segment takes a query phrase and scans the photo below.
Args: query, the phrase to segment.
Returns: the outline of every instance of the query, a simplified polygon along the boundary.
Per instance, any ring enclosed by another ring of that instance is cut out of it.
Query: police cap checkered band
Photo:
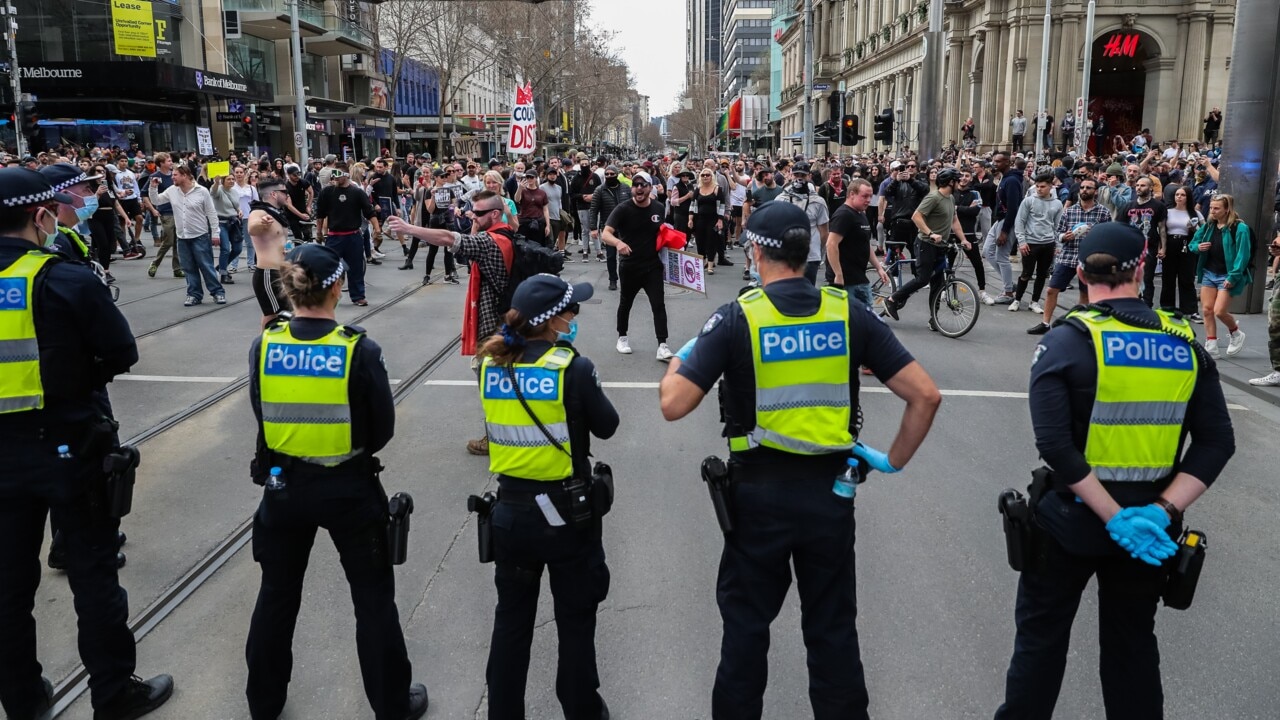
[[[748,242],[768,247],[781,248],[782,244],[781,239],[768,238],[750,230],[743,230],[742,235]]]
[[[24,207],[55,202],[67,204],[74,202],[74,197],[54,190],[48,178],[39,172],[22,167],[0,168],[0,203],[9,208]],[[78,175],[79,169],[75,168]]]
[[[571,284],[554,275],[545,273],[533,276],[520,283],[512,296],[511,307],[527,318],[531,326],[541,325],[572,306],[590,299],[593,294],[593,287],[588,283]]]
[[[347,266],[335,250],[330,247],[309,243],[297,246],[284,258],[289,262],[300,266],[313,278],[319,281],[322,287],[328,288],[338,281],[347,271]]]
[[[1109,275],[1134,269],[1146,258],[1146,238],[1141,230],[1126,223],[1113,222],[1095,224],[1080,243],[1078,263],[1080,267],[1092,274]],[[1091,258],[1098,255],[1107,255],[1115,259],[1104,265],[1095,260],[1091,262]]]
[[[802,229],[808,232],[811,226],[806,211],[789,202],[774,200],[761,205],[751,213],[742,235],[748,240],[766,247],[783,248],[783,238],[789,230]],[[807,245],[809,241],[807,233],[803,242]]]
[[[55,192],[61,192],[76,185],[101,179],[101,175],[90,176],[85,173],[76,165],[68,163],[58,162],[43,167],[39,171],[50,183]]]

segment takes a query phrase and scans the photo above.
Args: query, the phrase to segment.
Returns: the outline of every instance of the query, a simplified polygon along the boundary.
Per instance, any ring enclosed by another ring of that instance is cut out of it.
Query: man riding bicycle
[[[938,173],[936,180],[937,188],[928,194],[910,218],[919,231],[916,248],[916,276],[901,287],[884,302],[885,312],[895,320],[899,319],[898,310],[905,306],[907,299],[926,284],[930,286],[930,299],[942,288],[941,268],[952,238],[958,238],[966,249],[972,247],[960,225],[952,195],[960,177],[959,172],[947,167]]]

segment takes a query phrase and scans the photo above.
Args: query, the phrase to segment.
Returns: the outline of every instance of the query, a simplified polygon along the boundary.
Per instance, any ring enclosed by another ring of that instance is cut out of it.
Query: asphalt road
[[[1025,486],[1037,462],[1024,394],[1034,341],[1024,333],[1033,315],[985,308],[973,333],[954,341],[930,333],[919,297],[893,327],[944,391],[944,403],[928,439],[913,462],[898,476],[873,478],[858,491],[858,622],[874,718],[989,718],[1000,701],[1012,639],[1016,574],[1007,568],[995,499],[1001,488]],[[666,366],[655,361],[651,318],[643,299],[632,312],[631,357],[614,352],[616,295],[607,291],[603,264],[569,264],[565,277],[597,283],[597,299],[584,306],[578,348],[594,360],[623,421],[615,439],[593,444],[597,455],[614,466],[619,500],[605,524],[605,546],[613,579],[596,635],[603,692],[616,718],[707,718],[721,631],[713,591],[721,541],[697,468],[703,456],[726,453],[712,401],[678,424],[661,420],[655,387]],[[416,679],[429,685],[432,718],[485,717],[484,671],[495,596],[491,567],[477,564],[475,525],[464,498],[493,485],[485,459],[467,456],[463,444],[481,431],[481,413],[466,359],[450,354],[398,407],[396,437],[382,455],[387,491],[408,490],[416,499],[408,563],[396,570],[398,603]],[[1194,607],[1184,612],[1158,613],[1168,718],[1275,718],[1280,699],[1273,671],[1280,663],[1276,589],[1280,582],[1273,440],[1280,429],[1280,408],[1228,385],[1239,451],[1219,483],[1188,514],[1189,523],[1207,531],[1211,549]],[[245,391],[240,389],[144,443],[122,579],[136,617],[250,517],[261,491],[247,479],[254,429]],[[219,391],[247,372],[247,348],[258,327],[257,303],[184,309],[179,279],[144,277],[145,263],[121,263],[114,270],[123,288],[124,309],[136,332],[159,331],[140,341],[141,363],[110,390],[126,438]],[[243,648],[260,576],[248,548],[240,550],[138,643],[139,675],[170,672],[176,679],[175,697],[155,718],[247,718]],[[294,645],[295,667],[285,718],[370,718],[361,688],[349,594],[332,545],[321,535],[313,553]],[[362,323],[385,350],[392,378],[404,378],[453,341],[458,332],[465,287],[431,286],[413,292]],[[793,593],[774,626],[765,717],[798,718],[809,715],[798,600]],[[1097,668],[1096,599],[1090,590],[1081,605],[1057,718],[1102,718]],[[36,604],[42,661],[55,683],[76,668],[74,615],[64,577],[47,570]],[[561,718],[554,692],[556,638],[548,592],[542,593],[527,698],[529,718]],[[668,289],[673,349],[697,332],[709,314],[741,287],[739,266],[711,277],[709,297]],[[884,448],[898,425],[903,404],[872,379],[863,388],[864,441]],[[369,299],[375,308],[416,284],[419,274],[394,271],[398,249],[383,267],[371,268]],[[60,716],[91,718],[86,695]],[[247,274],[227,292],[232,302],[250,294]],[[346,304],[340,317],[347,321],[364,311]]]

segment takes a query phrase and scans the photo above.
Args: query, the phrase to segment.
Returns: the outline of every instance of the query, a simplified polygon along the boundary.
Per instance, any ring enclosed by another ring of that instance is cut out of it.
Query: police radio
[[[1175,609],[1184,610],[1191,606],[1207,550],[1207,538],[1203,532],[1195,530],[1185,530],[1178,542],[1178,550],[1173,559],[1169,577],[1163,593],[1163,602],[1165,606]]]

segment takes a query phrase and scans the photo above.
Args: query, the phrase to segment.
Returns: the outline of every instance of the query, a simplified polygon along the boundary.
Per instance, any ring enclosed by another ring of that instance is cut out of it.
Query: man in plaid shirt
[[[1080,182],[1078,191],[1079,201],[1063,211],[1056,229],[1060,242],[1055,259],[1055,267],[1050,279],[1042,320],[1026,332],[1032,335],[1041,335],[1047,333],[1051,326],[1058,295],[1067,288],[1077,273],[1079,242],[1095,224],[1111,221],[1111,215],[1105,208],[1096,204],[1098,185],[1096,179],[1086,176]],[[1085,284],[1079,283],[1079,304],[1088,305],[1088,290]]]
[[[510,276],[510,264],[513,257],[513,230],[500,221],[506,206],[503,199],[494,192],[482,191],[472,197],[472,227],[476,234],[466,235],[439,229],[431,229],[412,225],[395,215],[389,217],[385,230],[390,233],[411,235],[426,243],[451,250],[457,260],[471,263],[466,306],[464,310],[462,355],[474,355],[478,345],[497,332],[502,321],[503,300]],[[467,442],[468,452],[475,455],[488,455],[487,436]],[[473,368],[478,372],[478,364],[473,363]]]

